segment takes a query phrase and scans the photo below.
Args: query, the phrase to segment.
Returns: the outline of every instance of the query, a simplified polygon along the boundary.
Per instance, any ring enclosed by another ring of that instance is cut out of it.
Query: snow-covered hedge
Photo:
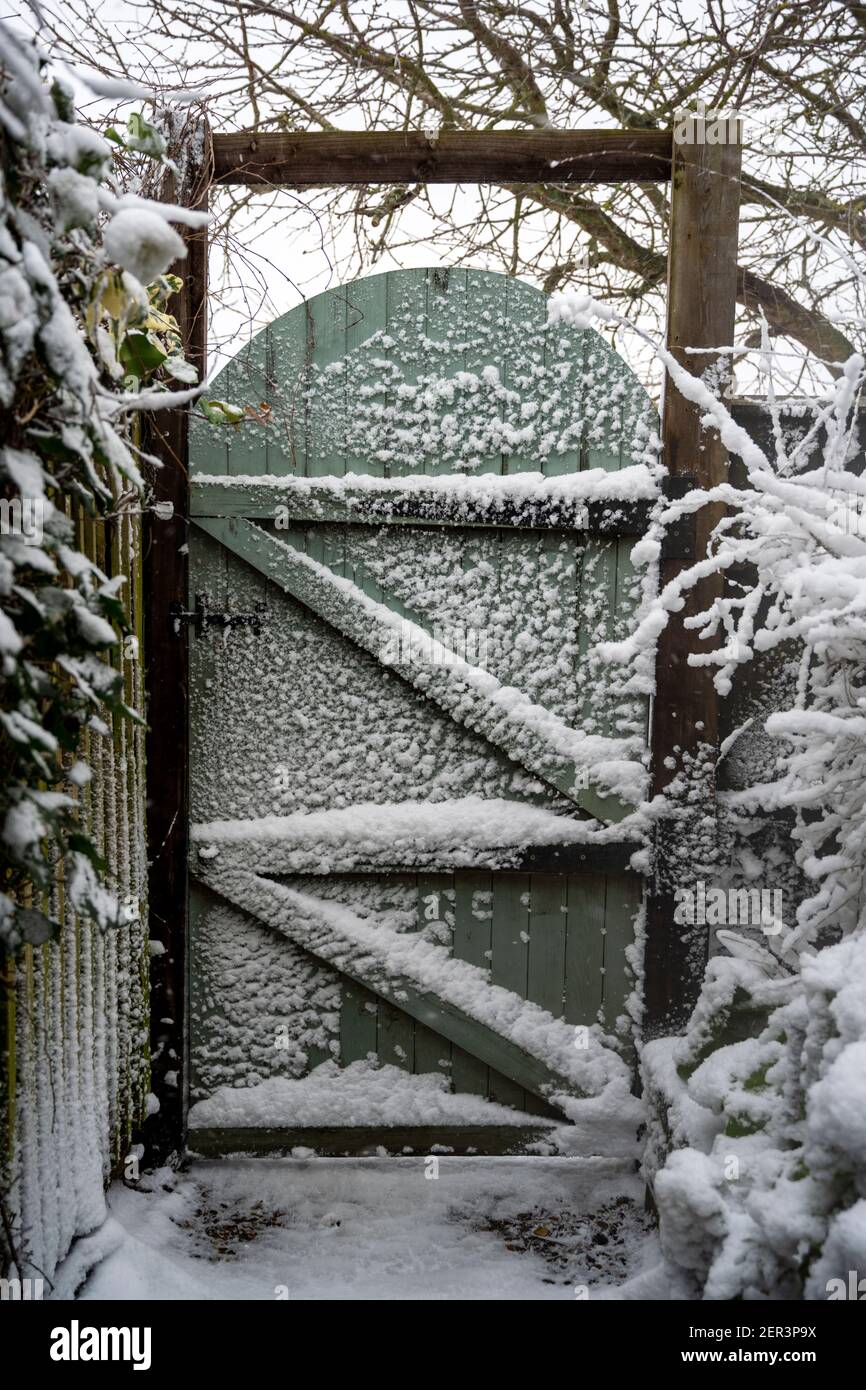
[[[134,426],[136,411],[183,401],[190,393],[169,391],[167,378],[195,381],[165,304],[179,283],[165,272],[185,249],[170,221],[197,217],[120,192],[113,171],[112,145],[76,120],[70,93],[59,80],[49,81],[38,53],[4,26],[0,32],[0,627],[0,868],[0,943],[8,949],[49,939],[59,929],[49,892],[61,871],[68,902],[104,927],[119,922],[123,910],[105,883],[94,844],[79,816],[80,796],[92,773],[79,754],[84,730],[107,734],[113,718],[128,716],[121,673],[107,658],[126,628],[121,576],[110,578],[76,545],[75,518],[112,515],[142,506],[142,482]],[[125,144],[161,158],[159,134],[136,114]]]
[[[764,727],[779,749],[777,778],[726,796],[727,809],[737,815],[766,812],[791,816],[795,858],[807,888],[782,932],[760,940],[729,932],[717,933],[734,957],[712,961],[687,1037],[648,1045],[643,1062],[651,1107],[669,1132],[648,1150],[649,1171],[665,1149],[671,1150],[653,1182],[666,1254],[695,1278],[703,1298],[845,1298],[866,1268],[866,806],[866,479],[848,466],[858,440],[858,404],[864,381],[864,361],[859,355],[850,359],[798,448],[788,448],[777,416],[772,461],[730,427],[727,440],[749,467],[750,493],[724,489],[732,513],[721,526],[715,558],[721,568],[741,561],[754,577],[752,587],[730,588],[706,623],[719,622],[726,636],[716,683],[726,692],[735,667],[786,645],[801,652],[797,696],[791,708],[771,713]]]
[[[643,1059],[652,1119],[648,1167],[660,1214],[665,1255],[695,1280],[696,1288],[705,1299],[848,1297],[850,1272],[866,1270],[866,935],[858,933],[803,959],[800,972],[786,981],[770,983],[756,965],[719,958],[711,964],[704,994],[686,1037],[648,1043]],[[719,1045],[718,1036],[735,995],[772,1011],[758,1036]]]
[[[650,1122],[644,1169],[654,1188],[666,1256],[694,1278],[697,1296],[722,1299],[742,1297],[850,1297],[851,1277],[866,1274],[866,660],[866,478],[850,464],[858,449],[859,405],[866,379],[866,363],[859,352],[838,368],[834,387],[810,405],[811,422],[792,436],[774,403],[775,360],[766,336],[762,347],[772,421],[770,450],[760,448],[705,381],[695,378],[662,349],[658,353],[678,390],[696,405],[744,469],[746,485],[723,484],[709,494],[728,508],[705,555],[650,600],[633,636],[606,652],[612,660],[638,662],[696,582],[710,571],[737,576],[693,623],[705,638],[720,638],[717,648],[689,660],[714,668],[719,694],[729,695],[737,672],[762,654],[794,655],[800,667],[791,708],[773,711],[763,725],[778,752],[774,776],[721,797],[725,819],[747,825],[750,816],[789,817],[797,869],[805,886],[793,913],[787,906],[781,931],[715,932],[728,954],[710,961],[702,994],[685,1037],[647,1043],[641,1056]],[[553,305],[556,316],[578,325],[609,310],[567,295]],[[672,505],[667,519],[704,505],[709,495],[697,492]],[[751,877],[778,873],[778,864],[751,865]],[[718,882],[730,875],[730,864],[715,864]]]

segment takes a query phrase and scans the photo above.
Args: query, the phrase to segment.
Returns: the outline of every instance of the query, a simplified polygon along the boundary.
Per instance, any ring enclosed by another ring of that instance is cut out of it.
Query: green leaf
[[[201,407],[206,419],[213,425],[237,424],[245,417],[243,408],[218,400],[201,401]]]
[[[766,1125],[766,1120],[755,1120],[750,1117],[740,1114],[728,1116],[724,1131],[725,1137],[738,1138],[748,1137],[759,1132]]]
[[[16,924],[23,940],[32,945],[41,945],[50,940],[55,935],[56,925],[41,911],[31,908],[19,908],[16,914]]]
[[[768,1061],[753,1072],[747,1077],[743,1084],[743,1089],[747,1091],[755,1091],[764,1089],[768,1086],[767,1077],[767,1073],[773,1062]]]
[[[98,601],[99,607],[103,616],[116,623],[124,630],[128,627],[126,612],[123,602],[114,594],[98,594]]]
[[[198,382],[198,374],[195,366],[179,356],[169,356],[165,363],[165,369],[173,378],[182,382],[193,385]]]
[[[75,113],[74,102],[71,94],[62,83],[55,79],[52,83],[50,90],[55,109],[60,119],[70,124],[75,122]]]
[[[140,380],[144,376],[155,370],[165,362],[167,355],[161,346],[148,334],[131,330],[124,339],[120,348],[119,357],[128,374]]]
[[[99,854],[93,842],[85,834],[78,832],[74,832],[68,836],[68,846],[70,851],[81,854],[91,862],[97,872],[104,875],[107,871],[107,866],[104,860]]]
[[[165,142],[160,132],[139,113],[132,113],[129,118],[128,125],[129,134],[125,142],[127,148],[159,159],[165,151]]]

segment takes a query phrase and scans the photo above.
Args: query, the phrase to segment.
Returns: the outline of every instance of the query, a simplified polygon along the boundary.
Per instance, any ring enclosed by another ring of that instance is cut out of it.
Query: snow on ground
[[[438,1159],[438,1177],[427,1177],[433,1161],[422,1159],[265,1159],[198,1162],[182,1175],[167,1169],[143,1178],[137,1189],[116,1184],[108,1195],[110,1219],[90,1243],[100,1260],[77,1295],[84,1300],[556,1300],[680,1297],[663,1270],[656,1235],[643,1209],[643,1185],[622,1166],[607,1160],[520,1158]],[[54,1297],[71,1298],[86,1266],[80,1249],[62,1271]]]

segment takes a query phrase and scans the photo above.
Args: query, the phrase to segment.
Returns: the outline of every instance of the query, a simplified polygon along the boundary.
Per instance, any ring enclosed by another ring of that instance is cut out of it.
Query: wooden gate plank
[[[256,408],[263,402],[268,402],[274,396],[274,382],[268,378],[268,360],[272,355],[270,351],[270,329],[246,343],[227,365],[220,381],[221,399],[234,403],[241,402]],[[230,437],[224,432],[226,440],[227,473],[240,476],[268,474],[267,454],[269,433],[255,418],[242,418],[231,430]],[[216,433],[213,426],[206,425],[212,436]]]
[[[308,367],[307,323],[305,312],[301,311],[285,315],[267,328],[266,393],[261,399],[245,402],[252,405],[267,404],[270,412],[270,423],[260,428],[260,436],[266,451],[266,471],[270,476],[279,471],[289,476],[306,474],[308,433],[306,390]],[[245,471],[234,464],[233,446],[229,443],[229,474],[238,475]]]
[[[387,328],[387,279],[381,276],[373,276],[355,281],[346,287],[346,343],[347,365],[350,370],[352,354],[375,347],[375,351],[385,357],[388,353],[382,341],[366,346],[376,333],[385,336]],[[349,452],[346,457],[345,472],[383,476],[387,472],[382,459],[371,459]]]
[[[343,979],[341,987],[340,1029],[340,1049],[341,1065],[346,1066],[356,1061],[365,1060],[368,1056],[377,1054],[378,1012],[378,1002],[375,995],[353,980]]]
[[[567,879],[564,875],[536,873],[529,880],[530,907],[529,928],[527,995],[556,1018],[563,1018],[566,961],[567,895]],[[531,1113],[547,1113],[535,1098],[527,1094],[524,1107]]]
[[[414,1068],[416,1073],[431,1073],[448,1076],[452,1074],[452,1046],[447,1040],[425,1025],[416,1020],[414,1031]]]
[[[507,872],[496,875],[493,880],[490,983],[508,989],[522,998],[527,998],[529,913],[525,893],[528,881],[525,875]],[[525,1104],[524,1090],[509,1077],[491,1077],[490,1091],[492,1098],[500,1103],[520,1108]]]
[[[547,874],[532,874],[530,885],[530,931],[528,973],[528,996],[556,1018],[563,1017],[566,939],[567,905],[566,897],[567,881],[565,875]]]
[[[642,901],[642,891],[639,882],[627,876],[610,876],[607,881],[604,940],[604,974],[602,1016],[605,1028],[613,1034],[618,1017],[625,1014],[627,1001],[635,982],[628,961],[627,949],[635,940],[634,920]]]
[[[482,271],[469,269],[466,273],[466,309],[467,319],[473,326],[464,356],[465,370],[480,376],[484,368],[490,364],[489,333],[491,324],[498,330],[500,317],[505,318],[505,288],[501,277],[490,275]],[[481,456],[475,476],[481,473],[504,474],[506,470],[505,455],[501,451],[497,454],[492,453]],[[499,414],[500,420],[504,412],[500,406]]]
[[[416,930],[424,930],[438,923],[437,934],[441,933],[441,944],[448,945],[446,938],[453,935],[454,874],[448,873],[422,873],[417,875],[418,920]],[[414,1027],[415,1073],[430,1072],[441,1075],[450,1075],[453,1062],[453,1049],[451,1043],[417,1020]]]
[[[534,1095],[548,1099],[554,1093],[580,1094],[573,1081],[555,1072],[548,1064],[442,997],[421,989],[405,978],[390,976],[371,955],[359,960],[359,952],[341,940],[322,903],[319,921],[310,919],[320,911],[318,901],[305,896],[304,905],[309,915],[305,924],[295,921],[276,895],[271,911],[269,903],[262,907],[262,889],[272,888],[278,894],[281,887],[251,875],[232,874],[230,879],[209,868],[198,875],[209,888],[227,901],[265,923],[345,977],[363,986],[389,1005],[396,1003],[400,1010],[429,1027]]]
[[[568,906],[566,990],[565,997],[565,1018],[569,1023],[582,1024],[595,1021],[602,1003],[603,987],[606,878],[602,875],[568,875]]]
[[[607,821],[619,821],[634,809],[613,795],[603,796],[593,788],[575,789],[577,766],[549,744],[544,726],[521,724],[510,712],[495,703],[493,695],[503,688],[486,672],[477,671],[491,691],[468,687],[459,665],[419,665],[398,655],[387,666],[462,725],[470,728],[594,816]],[[346,637],[380,660],[394,653],[394,629],[387,619],[364,605],[362,591],[311,563],[287,544],[244,518],[198,518],[196,524]]]
[[[345,471],[346,371],[335,376],[325,376],[327,366],[344,358],[346,350],[347,308],[345,291],[315,296],[305,303],[307,330],[307,358],[310,369],[307,396],[307,446],[306,471],[309,476],[342,475]],[[322,381],[327,381],[327,392],[322,389]]]
[[[427,278],[427,335],[435,342],[448,344],[446,350],[437,354],[437,369],[441,376],[454,377],[460,371],[465,370],[465,354],[461,340],[460,321],[465,310],[467,271],[460,267],[429,270]],[[426,470],[434,474],[451,474],[454,466],[453,459],[442,454],[431,460]]]
[[[455,874],[455,924],[453,946],[454,956],[489,972],[490,962],[492,907],[492,877],[490,873],[468,871]],[[455,1048],[452,1055],[452,1076],[455,1087],[458,1091],[484,1095],[488,1093],[489,1069],[483,1062],[460,1049]]]
[[[396,1066],[405,1071],[413,1072],[415,1068],[414,1037],[415,1021],[385,999],[380,999],[378,1007],[378,1053],[380,1062]]]
[[[527,998],[529,922],[529,907],[525,897],[529,879],[519,873],[503,872],[495,876],[493,882],[491,982],[501,985],[523,998]]]
[[[538,407],[537,385],[527,388],[525,378],[534,365],[541,365],[544,359],[547,334],[544,343],[535,347],[537,353],[540,345],[541,363],[532,361],[526,330],[537,321],[539,307],[535,287],[510,275],[505,281],[504,308],[507,326],[504,338],[509,347],[503,362],[503,384],[522,395],[527,408]],[[519,448],[510,452],[507,465],[509,474],[538,470],[537,448],[528,453]]]

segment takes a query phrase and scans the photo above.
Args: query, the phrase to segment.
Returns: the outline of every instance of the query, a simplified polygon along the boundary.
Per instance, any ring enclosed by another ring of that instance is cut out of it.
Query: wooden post
[[[707,958],[707,928],[674,923],[675,888],[689,888],[712,871],[715,846],[715,766],[717,750],[717,701],[710,668],[689,667],[688,654],[709,649],[683,620],[703,610],[720,591],[721,578],[709,578],[695,587],[683,611],[674,615],[659,640],[651,733],[653,794],[668,793],[671,811],[657,825],[655,875],[648,904],[645,964],[645,1036],[652,1037],[682,1029],[696,1001]],[[737,252],[741,145],[674,144],[668,279],[668,347],[695,376],[710,371],[710,381],[730,376],[730,362],[707,350],[733,341],[737,280]],[[665,387],[662,422],[663,458],[673,480],[691,475],[696,486],[709,488],[726,479],[728,458],[716,431],[702,428],[700,409],[683,398],[668,379]],[[721,507],[712,504],[696,514],[694,558],[705,555],[708,537],[721,514]],[[665,585],[690,562],[673,558],[661,560],[661,585]]]
[[[184,1109],[185,1005],[188,802],[188,653],[186,632],[176,633],[169,609],[174,600],[186,607],[188,574],[187,544],[189,523],[188,446],[188,408],[151,414],[147,422],[144,448],[162,462],[148,473],[156,502],[170,503],[174,513],[169,520],[148,512],[145,540],[147,747],[147,815],[150,937],[164,948],[152,961],[150,1007],[152,1067],[151,1089],[160,1101],[160,1109],[143,1127],[149,1160],[164,1158],[182,1142]],[[171,269],[183,279],[183,289],[168,306],[178,322],[187,357],[204,377],[207,364],[207,230],[180,228],[188,254]],[[179,177],[167,174],[162,191],[163,200],[206,211],[213,164],[209,124],[204,114],[187,114],[170,143],[169,153],[179,166]]]

